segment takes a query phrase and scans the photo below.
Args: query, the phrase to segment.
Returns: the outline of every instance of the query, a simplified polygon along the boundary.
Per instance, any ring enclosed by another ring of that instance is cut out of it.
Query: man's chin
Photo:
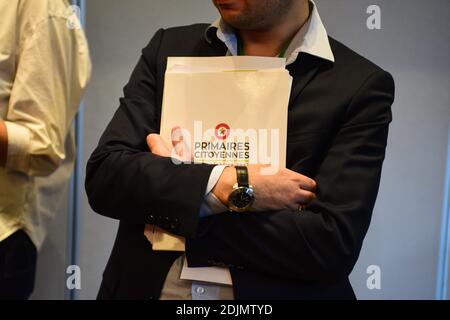
[[[237,13],[233,14],[227,14],[221,15],[224,22],[225,22],[232,27],[239,30],[248,30],[257,29],[257,26],[253,23],[252,23],[247,19],[240,13]]]
[[[241,29],[242,28],[242,24],[238,16],[224,15],[222,15],[222,18],[225,23],[232,27],[237,29]]]
[[[264,23],[260,22],[252,22],[242,19],[242,17],[237,17],[237,16],[233,18],[226,17],[225,19],[222,15],[223,22],[224,20],[227,24],[235,29],[240,30],[254,30],[254,31],[258,30],[262,31],[265,30],[270,29],[270,26],[266,26]]]

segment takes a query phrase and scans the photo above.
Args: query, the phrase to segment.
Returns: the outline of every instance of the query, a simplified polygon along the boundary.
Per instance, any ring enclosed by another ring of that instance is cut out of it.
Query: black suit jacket
[[[170,252],[153,252],[143,233],[145,223],[154,224],[187,238],[187,257],[190,266],[228,266],[231,271],[236,299],[355,299],[348,277],[357,259],[369,224],[379,185],[394,97],[394,82],[389,74],[330,37],[331,46],[336,60],[334,64],[304,53],[288,68],[294,80],[289,106],[288,127],[287,167],[316,180],[319,187],[317,198],[302,213],[285,211],[239,214],[225,213],[199,220],[199,210],[212,167],[208,165],[174,165],[170,159],[151,154],[146,144],[146,135],[159,132],[165,68],[167,56],[224,56],[227,50],[223,43],[214,37],[209,43],[204,36],[207,25],[198,24],[191,26],[159,30],[145,49],[120,100],[120,106],[101,138],[87,165],[86,190],[91,207],[101,215],[120,220],[120,225],[112,253],[104,273],[99,299],[158,299],[168,270],[180,253]]]

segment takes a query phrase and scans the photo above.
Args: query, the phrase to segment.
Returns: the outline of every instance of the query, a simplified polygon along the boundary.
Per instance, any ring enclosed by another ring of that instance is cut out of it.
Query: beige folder
[[[165,80],[160,133],[167,146],[172,146],[172,135],[177,127],[183,134],[183,141],[190,148],[192,163],[227,164],[232,165],[265,164],[269,165],[262,174],[275,174],[279,168],[285,167],[286,151],[288,105],[292,79],[284,66],[285,60],[277,58],[245,57],[216,57],[214,58],[169,58]],[[151,242],[153,250],[184,251],[184,239],[158,228],[146,227],[145,234]]]

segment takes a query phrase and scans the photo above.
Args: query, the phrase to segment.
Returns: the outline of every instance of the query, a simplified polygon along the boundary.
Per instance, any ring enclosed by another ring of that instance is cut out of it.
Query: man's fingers
[[[299,208],[299,204],[295,203],[289,203],[287,206],[287,208],[293,211],[297,211]]]
[[[191,156],[191,155],[187,141],[185,141],[181,127],[177,126],[172,129],[171,133],[172,145],[177,155],[184,161],[189,161]]]
[[[301,189],[313,192],[315,193],[317,190],[317,185],[316,181],[306,176],[291,170],[287,169],[284,170],[284,175],[289,179],[295,181]]]
[[[317,190],[317,184],[314,180],[309,178],[305,176],[303,176],[301,181],[299,185],[301,189],[315,193]]]
[[[296,202],[300,204],[308,204],[316,198],[316,194],[312,192],[304,190],[300,190],[298,193],[297,200]]]
[[[167,147],[159,134],[149,134],[146,139],[148,147],[149,147],[150,151],[154,154],[165,157],[170,157],[171,155],[170,151]]]

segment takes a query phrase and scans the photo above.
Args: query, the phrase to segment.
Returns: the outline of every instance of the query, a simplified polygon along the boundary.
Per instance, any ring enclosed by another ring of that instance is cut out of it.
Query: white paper
[[[153,225],[146,224],[144,231],[144,235],[152,245],[152,249],[156,251],[172,251],[185,252],[185,243],[184,238],[170,233],[163,230]]]
[[[231,275],[229,269],[220,267],[206,267],[192,268],[188,267],[187,261],[185,257],[183,264],[183,267],[181,272],[180,279],[186,280],[197,281],[201,281],[228,285],[232,285],[232,280]]]
[[[228,56],[224,57],[169,57],[167,64],[167,72],[171,72],[171,70],[175,65],[193,69],[194,70],[201,70],[210,72],[213,71],[236,70],[252,70],[275,69],[282,70],[280,69],[285,69],[286,62],[286,58],[259,57],[238,56]]]

